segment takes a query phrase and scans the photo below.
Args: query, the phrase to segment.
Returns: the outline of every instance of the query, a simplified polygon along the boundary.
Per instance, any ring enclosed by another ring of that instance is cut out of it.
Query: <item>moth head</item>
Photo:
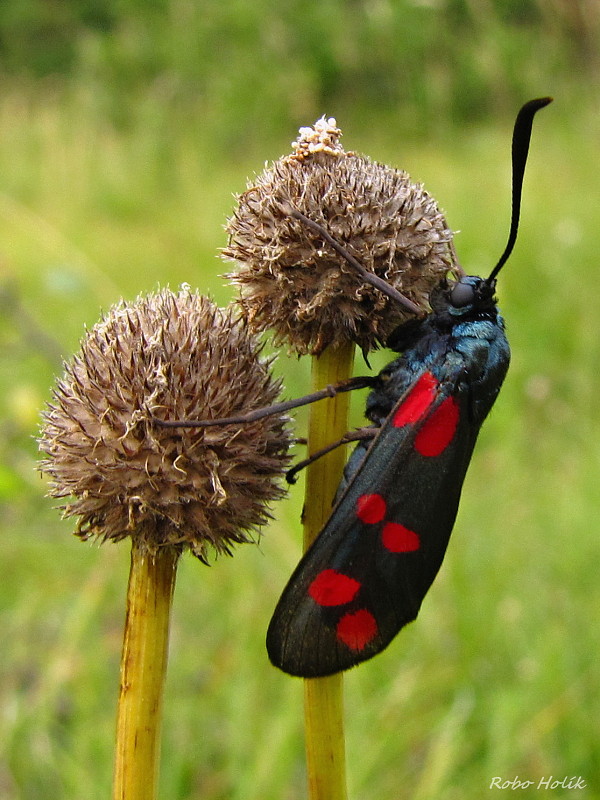
[[[493,304],[496,281],[491,281],[474,276],[464,276],[456,283],[448,288],[446,295],[450,312],[461,313],[471,307],[475,307],[479,308],[488,304]]]
[[[473,311],[479,311],[494,307],[495,301],[494,295],[496,283],[495,279],[491,281],[475,276],[464,275],[457,281],[444,280],[431,294],[430,303],[434,312],[446,312],[455,317],[462,317]]]

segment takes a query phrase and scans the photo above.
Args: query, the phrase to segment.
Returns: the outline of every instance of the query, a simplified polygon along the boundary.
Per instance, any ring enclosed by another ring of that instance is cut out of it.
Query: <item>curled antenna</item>
[[[505,249],[486,282],[491,284],[508,259],[515,245],[519,223],[522,188],[530,141],[534,115],[542,108],[552,102],[552,97],[545,97],[531,100],[520,109],[515,122],[512,143],[512,202],[510,231]]]

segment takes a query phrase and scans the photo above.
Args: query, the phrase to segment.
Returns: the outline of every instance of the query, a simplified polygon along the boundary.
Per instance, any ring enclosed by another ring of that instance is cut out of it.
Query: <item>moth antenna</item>
[[[378,276],[370,272],[355,258],[350,254],[346,248],[339,244],[323,226],[308,217],[296,209],[290,209],[290,216],[303,222],[306,226],[311,228],[315,231],[340,255],[359,273],[365,282],[373,286],[396,302],[409,312],[419,316],[423,315],[422,309],[415,303],[403,295],[394,287]]]
[[[512,141],[512,192],[511,221],[508,239],[505,249],[486,282],[491,284],[508,259],[515,245],[519,225],[522,190],[525,168],[528,154],[534,115],[542,108],[549,104],[553,98],[545,97],[531,100],[520,109],[515,122]]]

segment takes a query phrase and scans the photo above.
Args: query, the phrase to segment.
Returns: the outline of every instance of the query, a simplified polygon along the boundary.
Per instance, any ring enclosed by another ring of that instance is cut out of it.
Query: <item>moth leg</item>
[[[379,429],[371,427],[367,427],[347,432],[343,437],[327,446],[315,452],[305,459],[299,462],[286,473],[286,479],[288,483],[292,484],[296,482],[298,472],[311,464],[323,456],[340,446],[353,441],[366,440],[373,439]]]
[[[153,420],[159,427],[184,427],[188,428],[217,426],[235,424],[247,424],[271,415],[278,414],[327,398],[332,398],[338,394],[358,389],[374,387],[378,380],[378,376],[358,376],[339,383],[329,385],[323,389],[293,400],[285,401],[252,411],[244,414],[218,419],[192,420],[162,420],[153,415]]]

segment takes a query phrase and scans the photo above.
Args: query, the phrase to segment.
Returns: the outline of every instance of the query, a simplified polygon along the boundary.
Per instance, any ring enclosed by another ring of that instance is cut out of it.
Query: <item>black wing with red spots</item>
[[[361,465],[338,502],[326,526],[294,572],[278,604],[266,637],[271,662],[290,674],[308,677],[327,675],[353,666],[383,650],[405,624],[413,620],[442,562],[457,511],[461,488],[479,427],[474,425],[469,410],[468,385],[441,384],[431,372],[424,372],[403,397],[380,430]]]

